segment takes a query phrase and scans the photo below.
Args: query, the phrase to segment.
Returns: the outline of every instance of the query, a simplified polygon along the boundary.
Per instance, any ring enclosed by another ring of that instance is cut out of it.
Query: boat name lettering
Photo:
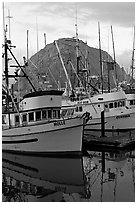
[[[58,121],[54,123],[54,127],[55,126],[65,125],[65,120],[60,120],[62,121]]]
[[[129,117],[131,116],[129,114],[127,115],[116,116],[116,119],[124,118]]]

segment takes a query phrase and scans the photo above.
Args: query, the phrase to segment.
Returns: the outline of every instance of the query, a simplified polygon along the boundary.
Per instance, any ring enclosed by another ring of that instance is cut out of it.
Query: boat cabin
[[[122,91],[118,91],[120,92],[114,92],[101,94],[95,95],[89,99],[89,98],[78,101],[76,107],[75,111],[78,112],[83,112],[85,108],[89,107],[90,109],[94,107],[91,106],[91,102],[92,104],[97,111],[101,111],[104,110],[108,112],[108,111],[117,109],[123,107],[125,107],[126,103],[126,96],[124,92]]]
[[[6,129],[9,125],[11,127],[15,127],[29,125],[37,123],[58,119],[60,118],[61,102],[63,91],[53,90],[45,90],[47,91],[42,91],[30,93],[24,96],[24,97],[20,103],[19,104],[19,112],[11,111],[13,112],[3,114],[2,116],[2,120],[3,128],[5,127]],[[10,116],[10,121],[9,119]]]

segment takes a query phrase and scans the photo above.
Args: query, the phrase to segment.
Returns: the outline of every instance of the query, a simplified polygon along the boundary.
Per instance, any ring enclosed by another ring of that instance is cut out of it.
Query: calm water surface
[[[63,201],[70,202],[68,201],[79,202],[108,202],[135,202],[135,157],[134,150],[126,151],[108,152],[102,151],[98,151],[94,150],[89,152],[89,156],[78,158],[64,158],[42,157],[25,156],[3,153],[2,158],[2,172],[3,176],[2,189],[2,197],[3,201],[12,202],[20,201],[21,202],[59,202]]]

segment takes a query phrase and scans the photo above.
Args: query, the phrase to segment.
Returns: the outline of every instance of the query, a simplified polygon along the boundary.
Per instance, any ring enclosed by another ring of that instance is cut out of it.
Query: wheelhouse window
[[[67,112],[67,110],[62,110],[61,117],[65,117],[65,116]]]
[[[80,105],[79,110],[81,113],[83,109],[82,110],[82,106],[81,107]]]
[[[118,104],[117,102],[114,102],[114,107],[117,108]]]
[[[122,106],[125,106],[125,101],[122,101]]]
[[[120,107],[120,102],[118,100],[118,107]]]
[[[135,105],[135,100],[130,100],[130,105]]]
[[[6,115],[2,115],[2,124],[6,124]]]
[[[120,107],[122,107],[122,101],[120,101]]]
[[[23,114],[23,122],[27,122],[27,114]]]
[[[35,115],[36,113],[36,121],[40,121],[41,119],[41,111],[36,111]]]
[[[30,112],[29,115],[29,122],[34,121],[34,112]]]
[[[48,110],[48,119],[51,119],[52,117],[52,111],[50,110]]]
[[[44,110],[42,112],[42,119],[47,119],[47,112],[48,111]]]
[[[53,110],[53,118],[57,118],[56,110]]]
[[[78,112],[78,107],[76,107],[75,111]]]
[[[19,115],[15,115],[15,123],[19,123]]]
[[[108,104],[105,104],[105,108],[108,108]]]
[[[110,103],[109,106],[109,108],[113,108],[113,103]]]
[[[57,118],[60,118],[60,110],[57,110]]]

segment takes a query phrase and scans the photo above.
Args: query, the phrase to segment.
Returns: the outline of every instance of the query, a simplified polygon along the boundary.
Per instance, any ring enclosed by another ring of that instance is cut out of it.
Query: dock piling
[[[101,137],[105,137],[105,126],[104,113],[104,109],[101,113]]]

